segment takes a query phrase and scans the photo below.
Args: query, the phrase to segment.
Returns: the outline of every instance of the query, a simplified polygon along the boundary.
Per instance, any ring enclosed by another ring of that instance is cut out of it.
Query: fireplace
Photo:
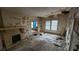
[[[21,40],[21,38],[20,34],[16,34],[18,35],[13,35],[12,38],[12,43],[14,44]]]

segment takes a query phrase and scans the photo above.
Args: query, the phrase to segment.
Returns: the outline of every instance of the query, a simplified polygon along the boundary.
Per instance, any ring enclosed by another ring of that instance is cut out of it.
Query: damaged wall
[[[74,51],[79,51],[79,18],[75,18],[74,28],[73,31],[72,37],[71,48],[70,46],[71,49],[69,50]]]
[[[9,48],[15,45],[13,44],[12,43],[12,35],[20,34],[21,36],[21,40],[26,39],[26,36],[30,34],[31,30],[31,18],[23,15],[20,15],[20,14],[9,11],[5,10],[1,10],[1,15],[2,17],[1,21],[3,21],[3,25],[2,23],[3,28],[6,28],[8,30],[1,31],[3,34],[3,39],[0,40],[4,40],[6,45],[6,48]],[[0,28],[2,28],[1,26]],[[6,35],[7,35],[7,36],[6,37]]]
[[[71,8],[70,11],[69,15],[67,20],[68,20],[67,28],[65,29],[67,29],[66,36],[66,43],[65,50],[67,51],[71,51],[72,49],[72,48],[76,42],[76,38],[75,40],[76,35],[74,36],[73,37],[74,31],[74,29],[75,19],[76,21],[75,17],[77,13],[78,9],[76,8]],[[75,42],[74,43],[74,41],[75,41]]]
[[[44,32],[45,28],[45,19],[43,18],[37,18],[38,29],[38,33],[40,30],[40,32]],[[40,22],[41,22],[41,23],[40,24]],[[40,25],[41,25],[41,26],[40,27]]]
[[[67,34],[64,32],[66,32],[67,20],[68,15],[67,15],[62,14],[58,16],[59,21],[58,28],[58,33],[62,35]]]

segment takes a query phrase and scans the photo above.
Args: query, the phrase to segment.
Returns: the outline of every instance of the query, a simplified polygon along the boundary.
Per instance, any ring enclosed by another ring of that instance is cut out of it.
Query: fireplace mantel
[[[8,27],[0,28],[0,31],[9,30],[17,29],[24,28],[26,27],[22,26],[19,26],[21,27]]]

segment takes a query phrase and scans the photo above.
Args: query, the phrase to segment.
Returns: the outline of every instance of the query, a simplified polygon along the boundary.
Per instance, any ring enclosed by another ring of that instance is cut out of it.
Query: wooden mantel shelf
[[[9,30],[16,29],[25,28],[25,25],[24,27],[22,26],[18,27],[8,27],[0,28],[0,31]]]

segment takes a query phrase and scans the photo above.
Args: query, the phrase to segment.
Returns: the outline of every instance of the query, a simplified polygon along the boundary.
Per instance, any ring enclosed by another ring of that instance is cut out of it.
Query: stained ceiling
[[[16,12],[20,14],[22,14],[28,16],[39,16],[42,17],[40,16],[44,17],[50,15],[59,13],[63,10],[69,10],[71,8],[65,7],[3,7],[5,8],[0,8],[3,9],[14,12]]]

